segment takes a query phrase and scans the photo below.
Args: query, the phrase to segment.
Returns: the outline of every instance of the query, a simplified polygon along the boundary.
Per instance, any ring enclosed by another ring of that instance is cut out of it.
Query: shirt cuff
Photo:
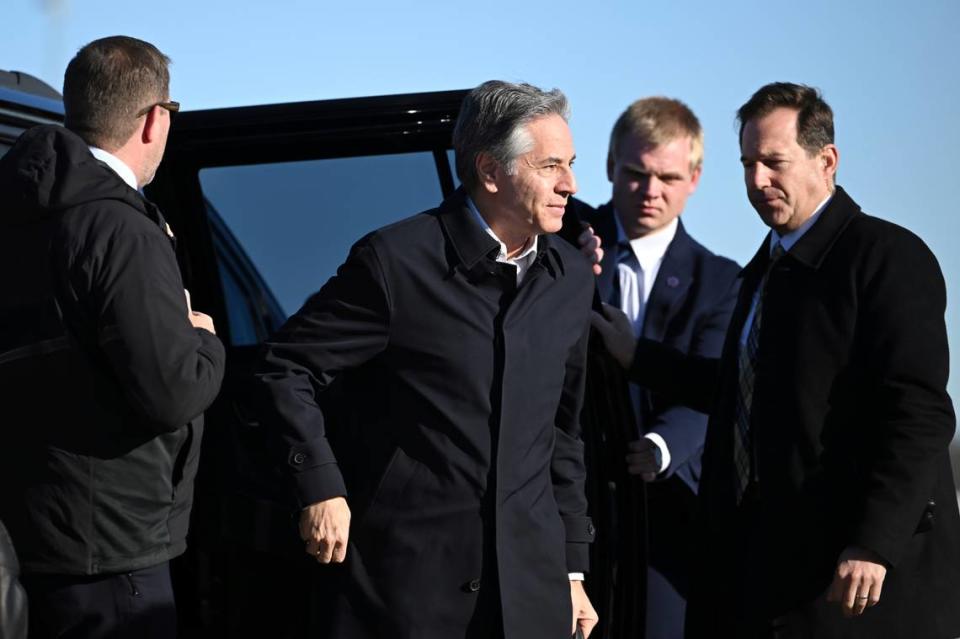
[[[661,435],[655,432],[651,432],[644,435],[647,438],[656,444],[661,453],[661,465],[658,471],[658,474],[664,472],[669,467],[671,459],[670,453],[667,444]]]
[[[585,577],[584,573],[580,572],[572,572],[568,574],[568,576],[570,581],[584,581]]]

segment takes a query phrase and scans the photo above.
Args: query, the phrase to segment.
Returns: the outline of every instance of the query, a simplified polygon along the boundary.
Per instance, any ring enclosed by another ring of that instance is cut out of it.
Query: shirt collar
[[[516,256],[508,260],[506,244],[497,236],[480,213],[472,199],[468,195],[465,199],[468,207],[473,214],[483,230],[491,237],[496,240],[500,248],[497,258],[497,262],[518,261],[527,261],[532,259],[537,250],[538,244],[538,236],[534,235],[528,241],[524,249]]]
[[[98,147],[90,146],[89,148],[92,155],[98,160],[102,162],[112,169],[131,189],[138,190],[137,180],[134,171],[125,163],[114,155]]]
[[[617,214],[614,210],[614,219],[616,224],[618,239],[618,243],[628,242],[642,268],[646,270],[653,267],[664,256],[676,234],[679,223],[678,217],[674,219],[661,229],[653,233],[649,233],[633,239],[628,239]]]
[[[789,251],[792,247],[812,226],[833,197],[832,191],[818,206],[810,217],[797,229],[782,236],[775,230],[771,230],[769,247],[771,252],[777,243],[779,242],[785,251]]]

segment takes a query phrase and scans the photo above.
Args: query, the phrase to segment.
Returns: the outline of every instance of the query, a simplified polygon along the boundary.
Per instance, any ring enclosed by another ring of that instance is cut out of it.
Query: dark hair
[[[169,99],[169,58],[150,43],[126,36],[113,36],[96,40],[84,46],[70,62],[65,72],[63,92],[66,127],[79,135],[89,144],[110,150],[121,147],[137,129],[137,112],[153,103]]]
[[[524,125],[539,117],[555,114],[567,120],[569,116],[568,102],[563,93],[557,89],[545,91],[526,83],[518,84],[500,81],[487,81],[472,90],[464,99],[453,133],[453,143],[457,173],[460,180],[468,190],[477,186],[479,179],[476,169],[476,159],[480,152],[489,153],[504,166],[509,175],[515,171],[515,159],[530,149],[532,142]]]
[[[740,125],[739,134],[741,142],[745,125],[750,121],[763,117],[778,108],[788,108],[797,111],[797,142],[809,154],[813,154],[834,141],[833,111],[822,98],[818,89],[809,86],[783,82],[774,82],[761,87],[737,112],[737,119]]]

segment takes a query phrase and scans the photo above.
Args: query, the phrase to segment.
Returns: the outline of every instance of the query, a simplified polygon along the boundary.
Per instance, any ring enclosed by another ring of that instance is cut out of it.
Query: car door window
[[[432,152],[409,153],[209,168],[200,170],[200,182],[205,196],[239,243],[287,315],[296,311],[310,295],[321,287],[346,257],[351,245],[366,233],[391,222],[438,205],[443,196]],[[237,291],[230,273],[221,272],[225,296]],[[251,340],[253,333],[245,329],[239,333]],[[225,270],[224,260],[218,256],[221,271]]]

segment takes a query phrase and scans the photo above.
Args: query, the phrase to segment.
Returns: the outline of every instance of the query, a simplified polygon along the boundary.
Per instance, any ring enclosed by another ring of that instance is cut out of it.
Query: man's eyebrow
[[[651,171],[641,165],[629,162],[625,162],[623,165],[626,170],[637,173],[649,174]]]
[[[544,165],[549,164],[553,164],[557,163],[562,164],[568,161],[564,159],[556,156],[548,156],[540,159],[538,163]],[[569,163],[573,163],[576,159],[576,154],[569,159]]]
[[[751,158],[766,159],[779,159],[786,158],[788,155],[780,151],[770,151],[768,152],[758,152],[750,155]],[[741,160],[745,159],[747,156],[741,154]]]
[[[640,165],[631,163],[625,163],[624,168],[628,171],[645,175],[649,175],[657,177],[661,179],[668,178],[682,178],[684,177],[682,172],[674,171],[664,171],[660,172],[650,169],[648,169]]]

